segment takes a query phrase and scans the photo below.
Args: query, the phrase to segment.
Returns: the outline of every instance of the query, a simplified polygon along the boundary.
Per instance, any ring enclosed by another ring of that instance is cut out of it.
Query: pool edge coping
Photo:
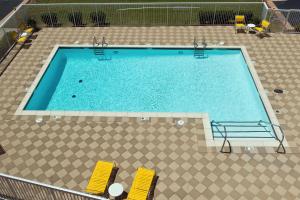
[[[71,116],[78,117],[82,116],[103,117],[156,117],[189,118],[201,118],[203,122],[203,127],[205,135],[206,145],[209,147],[217,147],[222,146],[223,139],[215,139],[214,140],[208,113],[175,113],[153,112],[104,112],[82,111],[41,111],[33,110],[29,111],[24,109],[48,67],[58,49],[62,47],[80,47],[93,48],[94,46],[90,44],[56,44],[42,66],[31,85],[27,91],[16,111],[14,115],[45,116]],[[271,123],[279,125],[279,122],[268,98],[251,59],[245,46],[229,46],[209,45],[204,48],[213,49],[240,49],[247,64],[251,75],[264,107],[271,122]],[[239,139],[230,139],[232,146],[251,146],[278,147],[278,141],[274,141],[274,138],[267,139],[259,138],[263,141],[253,143],[254,140],[241,138]],[[108,48],[111,47],[115,48],[119,47],[126,48],[162,48],[171,49],[175,48],[188,49],[193,49],[195,46],[179,45],[158,45],[146,44],[144,45],[109,45]],[[279,128],[275,127],[275,134],[281,134]],[[284,144],[288,148],[288,143],[285,137]],[[200,48],[205,46],[199,45]]]

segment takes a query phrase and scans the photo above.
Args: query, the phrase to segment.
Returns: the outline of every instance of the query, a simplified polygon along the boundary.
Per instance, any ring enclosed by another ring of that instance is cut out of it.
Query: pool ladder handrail
[[[261,120],[257,123],[260,125],[262,124],[260,123],[264,123],[269,125],[274,131],[275,136],[276,140],[280,143],[279,144],[276,150],[276,153],[285,154],[286,152],[286,150],[283,144],[285,138],[285,134],[281,126],[276,124],[273,124],[273,123]],[[281,135],[281,139],[279,139],[279,138],[276,131],[275,132],[275,127],[277,127],[280,131]],[[280,150],[281,149],[283,150]]]
[[[231,153],[232,151],[231,144],[229,140],[228,139],[227,130],[225,125],[223,125],[220,123],[213,120],[211,122],[211,126],[212,128],[213,124],[219,125],[217,126],[215,126],[217,130],[222,136],[224,138],[220,151],[222,153]],[[220,126],[223,127],[224,131],[224,134],[226,135],[223,135],[222,131],[219,131],[221,130],[217,127]],[[226,141],[227,142],[229,150],[227,151],[223,148],[225,148]]]
[[[202,58],[202,59],[205,58],[204,49],[205,49],[207,45],[205,41],[205,40],[204,38],[202,42],[203,48],[197,48],[199,47],[196,37],[194,37],[193,45],[194,47],[194,57],[199,59]]]
[[[98,41],[95,35],[93,37],[93,47],[100,46],[100,43],[102,48],[109,46],[108,45],[108,44],[105,39],[105,37],[102,37],[102,39],[101,43],[99,42]]]
[[[279,144],[276,150],[276,153],[285,154],[286,152],[286,150],[283,144],[285,137],[284,131],[280,125],[275,124],[265,121],[262,120],[258,121],[217,121],[212,120],[211,123],[211,127],[215,127],[224,139],[223,146],[222,144],[221,152],[223,153],[226,141],[228,141],[229,146],[230,144],[230,142],[228,140],[228,132],[226,128],[226,126],[229,127],[261,127],[265,129],[267,133],[268,132],[270,132],[265,128],[268,126],[269,126],[274,130],[275,138],[279,143]],[[276,131],[275,132],[275,127],[279,128],[282,136],[280,140],[279,138]],[[248,123],[246,124],[252,123],[257,125],[234,125],[237,124],[244,124],[242,123]],[[222,132],[218,127],[219,126],[224,128],[224,129],[225,137]],[[228,123],[227,125],[223,123]],[[254,131],[252,132],[257,132],[255,131]]]
[[[93,37],[93,47],[94,53],[95,55],[99,55],[104,56],[104,52],[103,48],[96,48],[100,46],[100,41],[99,43],[95,35]]]
[[[105,37],[103,37],[101,43],[99,42],[98,41],[95,35],[93,37],[93,44],[94,54],[100,56],[104,57],[102,58],[98,58],[101,60],[111,60],[111,58],[106,58],[105,55],[104,48],[108,46],[108,44],[105,39]],[[99,47],[100,45],[100,49]]]

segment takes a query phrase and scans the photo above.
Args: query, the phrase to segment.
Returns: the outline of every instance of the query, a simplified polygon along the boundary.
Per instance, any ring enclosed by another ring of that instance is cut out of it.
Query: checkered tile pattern
[[[116,182],[121,182],[128,193],[137,167],[143,166],[157,170],[159,178],[155,193],[155,199],[295,199],[300,197],[300,157],[298,153],[291,151],[285,155],[261,153],[253,154],[242,153],[229,155],[217,153],[205,146],[202,122],[194,119],[189,119],[185,126],[181,128],[176,127],[173,119],[163,119],[154,118],[149,122],[140,122],[133,118],[120,118],[66,117],[55,119],[45,116],[42,123],[35,123],[35,116],[15,116],[14,113],[39,70],[55,44],[91,44],[94,33],[98,38],[105,36],[108,44],[132,44],[191,45],[195,36],[201,41],[204,37],[210,46],[224,41],[226,45],[245,45],[248,51],[270,100],[274,110],[278,110],[277,116],[286,133],[287,139],[290,145],[296,147],[300,146],[299,124],[300,98],[300,45],[300,35],[277,34],[261,39],[252,34],[235,34],[233,27],[106,27],[104,28],[50,28],[44,29],[37,33],[37,38],[33,40],[32,45],[22,49],[0,78],[0,141],[7,153],[0,157],[0,172],[35,180],[80,191],[84,190],[92,170],[97,160],[115,161],[120,169],[117,175]],[[284,94],[275,94],[271,92],[276,88],[284,88]]]

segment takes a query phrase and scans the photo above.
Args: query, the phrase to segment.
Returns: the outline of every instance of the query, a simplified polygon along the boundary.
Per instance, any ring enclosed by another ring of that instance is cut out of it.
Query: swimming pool
[[[104,49],[104,55],[96,55],[93,48],[74,48],[60,47],[56,52],[50,63],[24,108],[24,110],[46,111],[76,111],[109,112],[165,112],[188,113],[208,113],[211,120],[224,121],[257,121],[261,120],[269,122],[270,120],[250,72],[241,49],[204,49],[205,58],[199,59],[194,56],[194,50],[186,48],[108,48]]]

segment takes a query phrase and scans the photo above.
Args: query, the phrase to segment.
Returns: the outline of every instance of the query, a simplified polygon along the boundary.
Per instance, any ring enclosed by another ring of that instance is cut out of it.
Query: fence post
[[[144,11],[145,8],[143,3],[143,26],[145,26],[145,9]]]
[[[273,12],[271,9],[268,9],[268,13],[270,10],[270,13],[268,21],[272,22],[271,21],[271,17],[272,18],[274,13]]]
[[[193,4],[191,4],[190,11],[190,16],[189,25],[191,25],[192,17],[192,8]]]
[[[216,5],[215,3],[214,11],[213,24],[214,26],[216,14]]]
[[[121,18],[122,20],[121,16],[121,12],[122,6],[121,9],[117,9],[117,10],[119,13],[119,25],[123,24],[120,22],[122,22]],[[119,6],[121,6],[120,4]]]
[[[291,10],[289,10],[286,18],[285,17],[285,22],[283,32],[285,32],[287,28],[287,24],[290,16]]]
[[[73,24],[76,28],[77,27],[77,23],[74,15],[74,10],[72,6],[71,9],[71,10],[73,18]]]
[[[49,5],[48,4],[47,9],[49,14],[51,26],[53,27],[54,25],[52,19],[52,14],[51,14],[49,9]]]
[[[13,45],[10,43],[10,42],[6,32],[3,27],[2,29],[1,27],[1,31],[4,35],[4,37],[5,37],[9,47]],[[2,56],[1,54],[1,56],[0,59]]]
[[[58,200],[57,199],[55,195],[54,190],[51,190],[50,188],[50,193],[52,196],[54,200]]]
[[[21,24],[18,24],[18,21],[16,17],[17,16],[16,13],[18,11],[14,11],[14,13],[11,17],[15,22],[16,23],[16,27],[17,27]]]
[[[167,27],[169,23],[168,24],[169,20],[169,5],[167,3]]]
[[[268,17],[267,16],[269,11],[269,9],[267,5],[264,1],[263,4],[262,16],[261,16],[263,21],[264,20]]]
[[[101,26],[100,25],[98,16],[98,12],[97,5],[95,6],[96,14],[95,12],[97,21],[97,27]]]

